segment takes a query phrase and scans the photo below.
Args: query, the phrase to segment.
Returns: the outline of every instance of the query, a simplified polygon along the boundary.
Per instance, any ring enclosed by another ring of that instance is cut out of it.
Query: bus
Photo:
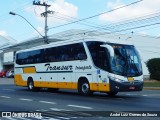
[[[15,61],[14,65],[15,69],[14,81],[15,85],[20,86],[28,87],[30,91],[36,90],[42,88],[46,88],[54,90],[63,89],[71,89],[78,90],[78,93],[85,95],[88,95],[94,92],[104,92],[111,96],[115,95],[119,92],[140,91],[143,89],[143,75],[142,71],[141,58],[138,51],[134,45],[124,42],[117,42],[113,40],[93,39],[81,39],[77,40],[71,40],[56,42],[24,50],[17,51],[15,57]]]

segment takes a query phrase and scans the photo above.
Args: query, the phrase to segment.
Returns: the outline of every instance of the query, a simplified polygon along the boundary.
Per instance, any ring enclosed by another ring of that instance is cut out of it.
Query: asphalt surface
[[[117,120],[115,119],[122,120],[128,119],[132,120],[143,120],[141,119],[147,120],[151,120],[160,119],[160,117],[156,117],[153,115],[160,115],[160,90],[144,90],[141,92],[127,92],[119,93],[114,97],[110,97],[104,93],[95,93],[90,96],[82,96],[77,93],[77,91],[69,90],[59,90],[58,92],[48,91],[45,89],[39,91],[33,92],[27,90],[27,88],[23,87],[14,86],[13,79],[0,79],[0,112],[7,112],[40,113],[42,116],[35,116],[38,118],[28,117],[24,118],[15,116],[17,115],[12,113],[12,117],[0,117],[0,120],[30,120],[35,119],[35,120],[39,119],[44,120],[82,120]],[[136,117],[133,115],[143,115],[141,114],[148,115],[147,117]],[[130,117],[124,117],[125,115]]]

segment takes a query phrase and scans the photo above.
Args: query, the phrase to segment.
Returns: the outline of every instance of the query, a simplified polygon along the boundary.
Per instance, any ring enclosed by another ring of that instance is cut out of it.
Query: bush
[[[150,79],[160,80],[160,58],[152,58],[154,59],[150,59],[147,61],[147,65],[150,75]]]

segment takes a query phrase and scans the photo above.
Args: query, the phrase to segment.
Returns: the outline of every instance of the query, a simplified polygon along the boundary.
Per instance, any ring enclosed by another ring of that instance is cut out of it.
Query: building
[[[137,47],[141,54],[142,58],[143,71],[144,75],[149,75],[148,70],[145,64],[147,61],[148,60],[152,58],[160,58],[160,45],[159,47],[160,42],[160,38],[151,37],[151,36],[132,35],[124,34],[112,33],[102,32],[92,31],[92,32],[84,30],[70,30],[55,34],[54,34],[48,37],[49,43],[54,42],[67,40],[72,39],[74,40],[75,38],[78,39],[78,38],[83,39],[95,37],[100,37],[106,39],[116,39],[120,41],[125,41],[133,44]],[[20,43],[14,42],[7,38],[7,40],[3,37],[4,40],[2,41],[7,41],[9,42],[4,44],[6,45],[1,45],[0,48],[0,69],[5,69],[5,70],[14,68],[13,62],[14,60],[14,56],[15,52],[19,50],[26,49],[37,46],[41,45],[46,44],[42,38],[36,38],[25,41]],[[1,41],[2,37],[0,40]]]
[[[1,36],[3,35],[0,35],[0,44],[1,42],[0,48],[0,70],[5,69],[3,68],[8,69],[13,69],[13,65],[14,53],[15,52],[11,51],[7,53],[3,52],[3,50],[1,50],[1,49],[6,48],[15,44],[17,44],[17,41],[10,37],[5,35]]]

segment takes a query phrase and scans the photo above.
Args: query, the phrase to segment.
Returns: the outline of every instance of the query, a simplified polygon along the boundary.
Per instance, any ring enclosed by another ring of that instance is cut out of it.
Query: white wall
[[[0,54],[0,72],[3,68],[3,64],[2,62],[3,58],[2,60],[2,54]]]
[[[4,62],[5,63],[9,62],[13,62],[14,52],[7,52],[9,53],[4,53],[3,63]]]

